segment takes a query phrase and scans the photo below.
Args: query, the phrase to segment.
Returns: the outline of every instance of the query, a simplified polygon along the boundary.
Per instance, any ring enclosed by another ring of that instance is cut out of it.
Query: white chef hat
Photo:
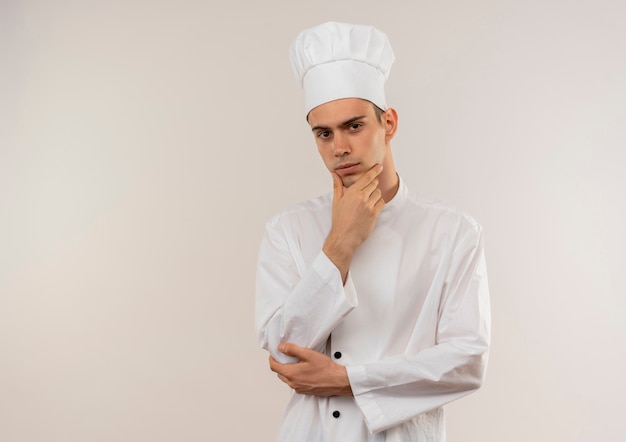
[[[362,98],[372,102],[383,110],[387,109],[384,91],[384,84],[394,60],[394,55],[386,34],[371,26],[328,22],[301,32],[292,44],[290,50],[291,64],[297,80],[304,89],[306,114],[319,105],[341,98]]]

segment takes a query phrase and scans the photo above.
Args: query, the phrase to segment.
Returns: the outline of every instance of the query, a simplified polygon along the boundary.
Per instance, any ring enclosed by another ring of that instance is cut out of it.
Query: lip
[[[357,171],[359,164],[360,163],[345,163],[335,168],[335,171],[340,175],[348,175],[353,173]]]

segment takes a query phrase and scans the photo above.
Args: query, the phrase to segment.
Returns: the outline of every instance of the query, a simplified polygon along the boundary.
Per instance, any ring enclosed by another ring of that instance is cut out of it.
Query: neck
[[[383,161],[383,169],[381,173],[378,177],[379,181],[379,188],[381,191],[383,200],[387,203],[395,196],[399,188],[399,177],[398,177],[390,150]]]
[[[387,203],[395,196],[399,188],[399,178],[395,169],[392,162],[391,164],[384,164],[382,173],[378,176],[379,182],[378,188],[381,190],[383,200]]]
[[[395,178],[389,182],[384,182],[387,181],[380,180],[379,188],[381,191],[383,200],[387,203],[393,199],[397,192],[399,188],[399,179],[397,175],[394,170],[393,178]]]

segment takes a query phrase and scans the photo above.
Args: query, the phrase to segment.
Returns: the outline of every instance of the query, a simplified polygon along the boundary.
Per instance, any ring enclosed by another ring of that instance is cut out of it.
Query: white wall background
[[[2,0],[0,12],[0,442],[272,441],[288,391],[267,368],[266,355],[257,348],[253,328],[253,292],[256,252],[266,218],[287,205],[330,190],[330,180],[318,158],[302,112],[302,100],[288,62],[287,47],[300,30],[330,19],[373,24],[388,33],[397,57],[388,84],[388,101],[399,110],[401,127],[393,147],[400,172],[411,188],[464,208],[485,226],[493,310],[493,345],[487,382],[480,392],[447,407],[450,442],[615,441],[626,438],[622,415],[626,407],[626,306],[623,279],[626,267],[626,180],[623,174],[626,156],[626,5],[616,0],[344,1],[84,1]]]

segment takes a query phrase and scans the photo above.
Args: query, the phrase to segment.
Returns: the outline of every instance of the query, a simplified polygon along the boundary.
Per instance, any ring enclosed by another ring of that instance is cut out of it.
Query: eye
[[[320,131],[318,134],[318,138],[326,139],[330,137],[330,131]]]
[[[351,129],[349,130],[355,131],[359,129],[362,125],[362,123],[358,123],[354,122],[356,123],[351,123],[349,127]]]

